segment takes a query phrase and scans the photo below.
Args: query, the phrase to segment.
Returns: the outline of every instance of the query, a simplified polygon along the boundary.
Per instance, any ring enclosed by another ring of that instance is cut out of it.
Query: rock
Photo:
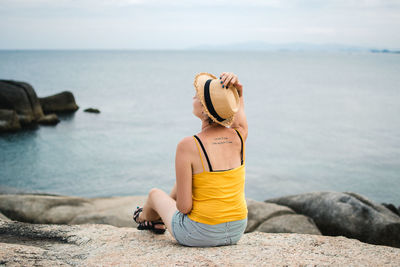
[[[278,216],[288,214],[296,214],[293,210],[287,207],[271,203],[266,203],[257,201],[250,199],[246,199],[248,211],[248,220],[246,229],[245,233],[254,231],[258,226],[268,219],[273,218],[271,217]]]
[[[54,95],[42,98],[39,98],[40,103],[45,114],[53,113],[65,113],[77,111],[79,107],[77,105],[75,101],[75,99],[72,93],[68,91],[65,91]]]
[[[88,213],[80,214],[76,217],[69,223],[74,224],[92,223],[103,224],[108,224],[119,227],[135,227],[138,225],[132,220],[133,210],[138,206],[143,206],[146,200],[147,196],[130,196],[126,197],[121,197],[99,198],[87,199],[92,203],[93,207]]]
[[[84,110],[85,112],[92,113],[98,113],[96,114],[100,113],[100,110],[95,108],[88,108]]]
[[[328,265],[339,266],[397,266],[400,261],[400,249],[390,247],[373,245],[362,243],[356,240],[343,237],[335,237],[299,234],[271,234],[256,232],[245,234],[236,245],[206,248],[197,248],[180,246],[171,236],[168,231],[163,235],[155,235],[147,231],[141,231],[131,228],[118,228],[106,225],[45,225],[0,221],[0,264],[8,266],[61,266],[65,265],[82,266],[324,266]]]
[[[82,198],[74,197],[51,196],[43,195],[0,195],[0,210],[4,215],[13,220],[17,220],[22,222],[41,223],[66,224],[74,218],[81,212],[87,211],[91,205],[88,201]]]
[[[90,199],[75,197],[44,195],[27,195],[0,195],[0,211],[6,216],[11,219],[23,222],[53,224],[81,224],[92,223],[109,224],[120,227],[135,227],[136,225],[132,219],[132,211],[137,205],[142,206],[147,198],[142,196],[128,197],[94,198]]]
[[[88,223],[101,224],[108,224],[120,227],[135,227],[136,225],[132,219],[132,211],[137,206],[142,206],[147,198],[143,196],[135,197],[125,197],[97,198],[89,199],[74,197],[43,195],[26,195],[0,195],[0,211],[11,219],[23,222],[37,223],[48,224],[46,223],[59,224],[84,224]],[[247,199],[248,208],[249,212],[246,232],[253,231],[263,223],[263,228],[257,229],[257,231],[281,232],[286,228],[286,232],[307,233],[319,234],[319,232],[312,220],[301,219],[296,219],[297,225],[287,223],[284,228],[278,228],[275,224],[275,220],[269,221],[275,217],[288,214],[295,215],[294,211],[284,206]],[[315,230],[309,230],[315,226]],[[298,217],[294,216],[291,221]],[[274,230],[265,230],[267,229],[276,229]],[[270,222],[271,226],[267,226]]]
[[[8,218],[5,216],[0,212],[0,219],[6,221],[10,221],[9,218]]]
[[[44,116],[38,120],[38,123],[44,125],[55,125],[59,123],[60,121],[57,115],[53,113]]]
[[[308,234],[321,235],[321,233],[317,227],[312,219],[306,216],[298,214],[289,214],[273,217],[265,221],[254,230],[267,233],[291,233]]]
[[[14,110],[10,110],[0,109],[0,132],[16,131],[21,129],[21,126],[19,122],[17,114]]]
[[[245,233],[255,231],[259,231],[269,233],[289,233],[312,234],[320,235],[321,234],[317,227],[311,218],[309,218],[303,215],[298,215],[291,209],[287,207],[271,203],[260,202],[250,199],[246,199],[248,210],[248,221]]]
[[[374,203],[360,195],[353,193],[323,192],[315,192],[266,200],[266,202],[288,206],[296,212],[311,217],[318,227],[322,234],[335,236],[342,235],[347,237],[354,238],[367,243],[400,247],[400,218],[392,212],[383,206]]]
[[[386,207],[386,208],[390,210],[395,214],[399,216],[400,216],[400,210],[397,209],[393,204],[387,203],[382,203],[382,205]]]
[[[43,116],[43,112],[36,94],[32,86],[27,83],[9,80],[0,80],[0,109],[15,110],[18,116],[21,125],[25,125],[29,124],[34,123]]]

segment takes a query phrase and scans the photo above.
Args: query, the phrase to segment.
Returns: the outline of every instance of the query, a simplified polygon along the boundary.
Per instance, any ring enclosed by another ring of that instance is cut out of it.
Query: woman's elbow
[[[192,209],[192,205],[185,205],[183,206],[177,206],[177,208],[181,213],[186,214],[190,213],[190,212]]]

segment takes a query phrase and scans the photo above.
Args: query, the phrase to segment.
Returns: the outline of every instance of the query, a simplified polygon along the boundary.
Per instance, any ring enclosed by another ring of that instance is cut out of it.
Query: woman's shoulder
[[[246,141],[247,139],[248,134],[248,130],[241,127],[235,127],[230,129],[233,129],[239,132],[239,133],[244,140],[242,141]]]
[[[193,151],[193,148],[195,148],[195,144],[194,141],[193,136],[189,136],[185,137],[181,140],[179,142],[177,146],[177,150],[185,151],[186,152]]]

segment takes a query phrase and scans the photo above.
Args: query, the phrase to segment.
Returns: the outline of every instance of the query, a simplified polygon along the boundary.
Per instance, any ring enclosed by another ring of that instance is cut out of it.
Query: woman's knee
[[[152,196],[150,197],[160,194],[160,192],[164,192],[160,189],[156,188],[152,188],[149,192],[149,196]]]

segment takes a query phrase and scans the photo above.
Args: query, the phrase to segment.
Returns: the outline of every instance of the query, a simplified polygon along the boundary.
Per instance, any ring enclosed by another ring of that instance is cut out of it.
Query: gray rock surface
[[[126,197],[97,198],[89,199],[65,196],[39,195],[0,195],[0,211],[6,216],[11,219],[23,222],[47,224],[84,224],[88,223],[109,224],[120,227],[132,227],[136,226],[132,219],[132,212],[137,205],[142,206],[147,198],[142,196]]]
[[[321,235],[319,230],[311,218],[301,215],[296,214],[293,210],[285,206],[269,203],[261,202],[250,199],[246,199],[248,210],[248,221],[245,233],[255,231],[259,231],[269,233],[289,233],[312,234]]]
[[[44,116],[38,120],[38,123],[44,125],[55,125],[59,123],[60,121],[57,115],[53,113]]]
[[[14,110],[10,110],[0,109],[0,132],[16,131],[21,129],[21,124],[20,126],[19,120],[17,114]]]
[[[89,223],[98,224],[107,224],[120,227],[133,227],[137,225],[132,221],[132,212],[136,206],[142,206],[147,198],[143,196],[135,197],[126,197],[96,198],[90,199],[75,197],[40,195],[0,195],[0,211],[9,218],[23,222],[47,224],[85,224]],[[306,219],[305,216],[295,214],[294,211],[284,206],[247,199],[249,213],[246,232],[250,232],[255,230],[266,232],[279,232],[321,234],[311,219]],[[291,217],[278,217],[287,214],[292,215]],[[281,225],[277,224],[279,220],[283,221]]]
[[[354,193],[324,192],[315,192],[266,200],[266,202],[288,206],[296,212],[311,217],[318,227],[322,234],[336,236],[340,235],[360,240],[368,243],[400,247],[400,217],[396,215],[382,205],[376,204],[362,196]]]
[[[381,203],[382,205],[390,210],[395,214],[399,216],[400,216],[400,209],[396,208],[393,204],[389,203]]]
[[[267,233],[293,233],[308,234],[321,235],[321,233],[317,227],[312,219],[306,216],[298,214],[289,214],[273,217],[265,221],[254,230]]]
[[[400,261],[400,249],[390,247],[373,245],[362,243],[356,240],[347,238],[300,234],[271,234],[255,232],[244,235],[237,245],[229,246],[205,248],[195,248],[179,246],[167,231],[165,235],[154,235],[148,231],[141,231],[131,228],[118,228],[106,225],[77,225],[73,226],[29,224],[17,222],[0,221],[0,264],[7,266],[174,266],[330,266],[398,266]]]
[[[8,217],[4,216],[0,211],[0,219],[7,221],[10,221]]]
[[[75,99],[72,93],[68,91],[65,91],[54,95],[42,98],[39,98],[40,103],[45,114],[53,113],[60,113],[73,112],[79,109],[75,101]]]
[[[43,112],[36,94],[32,86],[27,83],[23,82],[8,80],[0,80],[0,109],[15,110],[18,115],[21,125],[31,124],[36,121],[43,116]]]

